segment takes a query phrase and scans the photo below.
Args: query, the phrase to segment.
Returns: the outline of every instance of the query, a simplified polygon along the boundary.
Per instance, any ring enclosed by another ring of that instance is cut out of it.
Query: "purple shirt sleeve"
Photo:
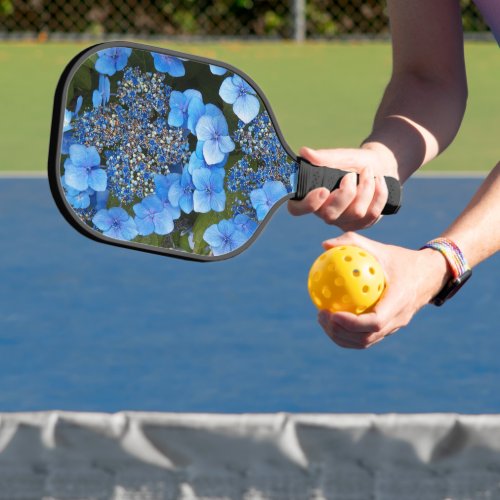
[[[500,45],[500,0],[474,0],[478,8],[481,12],[486,22],[489,26],[498,44]]]

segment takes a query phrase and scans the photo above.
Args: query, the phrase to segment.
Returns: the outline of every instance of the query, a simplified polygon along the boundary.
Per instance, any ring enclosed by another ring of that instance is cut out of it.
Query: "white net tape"
[[[500,415],[483,415],[425,414],[419,415],[319,414],[202,414],[132,413],[103,414],[55,412],[0,414],[0,500],[174,500],[214,499],[272,500],[500,500]]]

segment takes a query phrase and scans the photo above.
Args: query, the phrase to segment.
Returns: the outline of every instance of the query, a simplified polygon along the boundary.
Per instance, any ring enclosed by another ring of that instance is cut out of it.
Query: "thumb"
[[[342,167],[351,169],[354,171],[358,171],[363,164],[363,151],[352,149],[339,148],[333,149],[322,149],[316,150],[306,147],[302,147],[299,151],[299,155],[315,165],[342,168]]]
[[[337,246],[348,245],[353,245],[362,247],[369,251],[370,244],[370,240],[354,232],[350,231],[343,234],[335,238],[329,239],[323,242],[322,245],[325,249],[329,249]]]

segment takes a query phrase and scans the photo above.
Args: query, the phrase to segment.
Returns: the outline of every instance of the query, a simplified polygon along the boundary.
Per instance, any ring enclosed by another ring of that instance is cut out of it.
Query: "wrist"
[[[379,173],[399,179],[398,165],[397,160],[393,152],[387,146],[380,142],[375,141],[371,141],[367,140],[361,144],[361,149],[368,150],[373,152],[379,157],[380,163],[382,166],[382,171],[377,173]]]
[[[450,268],[446,259],[441,253],[429,248],[424,248],[418,251],[423,260],[418,268],[426,270],[423,276],[423,288],[425,291],[425,303],[430,302],[443,288],[453,276]]]

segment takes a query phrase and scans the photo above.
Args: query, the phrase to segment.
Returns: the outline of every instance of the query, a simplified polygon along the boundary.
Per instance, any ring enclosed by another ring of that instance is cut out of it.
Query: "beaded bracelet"
[[[447,238],[436,238],[425,244],[422,248],[431,248],[438,251],[443,254],[449,264],[454,278],[456,278],[462,275],[470,269],[462,252],[458,246],[451,240]]]

